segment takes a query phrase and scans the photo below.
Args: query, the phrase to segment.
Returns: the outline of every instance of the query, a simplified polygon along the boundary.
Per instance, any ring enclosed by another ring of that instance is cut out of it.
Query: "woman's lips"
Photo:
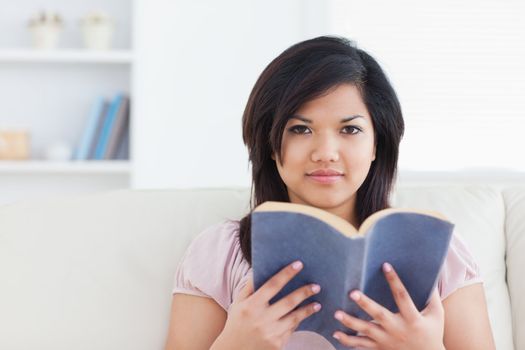
[[[325,176],[317,175],[307,175],[308,177],[309,178],[315,182],[325,184],[329,184],[334,183],[341,180],[343,177],[343,175],[323,175]]]

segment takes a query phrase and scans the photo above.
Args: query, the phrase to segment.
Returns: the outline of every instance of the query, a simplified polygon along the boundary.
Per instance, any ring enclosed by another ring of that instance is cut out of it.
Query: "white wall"
[[[248,154],[242,142],[241,118],[249,94],[258,76],[269,62],[286,48],[297,42],[322,32],[327,21],[323,20],[325,7],[314,1],[291,0],[251,1],[220,1],[204,0],[198,1],[136,0],[134,43],[136,58],[133,92],[135,96],[133,148],[134,167],[132,182],[134,188],[242,186],[250,186],[250,171],[248,167]]]
[[[525,171],[525,139],[522,135],[525,128],[525,1],[467,0],[414,1],[410,0],[380,1],[331,0],[331,31],[349,37],[375,57],[386,70],[399,96],[404,113],[406,132],[401,144],[399,164],[401,171],[409,169],[428,171],[453,171],[465,168],[476,168],[482,172],[495,168]]]
[[[137,58],[133,91],[135,95],[132,188],[250,186],[250,176],[246,151],[241,138],[241,115],[252,87],[265,66],[282,51],[296,42],[322,34],[339,34],[355,39],[360,46],[374,55],[387,72],[400,98],[406,123],[406,132],[400,148],[400,173],[415,171],[432,171],[503,172],[509,169],[525,171],[525,159],[521,153],[525,146],[525,138],[521,137],[525,124],[525,69],[521,66],[525,60],[525,21],[520,19],[525,15],[525,5],[517,1],[501,2],[493,0],[459,2],[452,0],[419,3],[408,0],[366,2],[351,0],[222,1],[156,1],[136,0],[134,44]]]

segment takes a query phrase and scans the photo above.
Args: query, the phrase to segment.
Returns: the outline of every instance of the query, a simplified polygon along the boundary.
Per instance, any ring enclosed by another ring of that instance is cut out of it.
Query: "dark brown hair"
[[[275,153],[282,165],[281,150],[282,137],[287,120],[305,103],[328,92],[331,88],[347,83],[355,85],[359,90],[373,122],[376,147],[376,157],[365,180],[356,193],[356,215],[360,225],[365,219],[376,211],[390,207],[389,197],[397,170],[399,144],[404,131],[404,123],[400,105],[396,94],[380,66],[369,54],[358,48],[346,38],[330,36],[322,36],[295,44],[287,49],[272,61],[264,70],[258,79],[250,95],[242,118],[243,140],[249,151],[249,160],[252,165],[252,182],[250,204],[251,211],[257,206],[267,201],[278,201],[289,202],[287,189],[279,174],[275,163],[271,156]],[[244,258],[251,264],[250,213],[240,220],[239,239]]]

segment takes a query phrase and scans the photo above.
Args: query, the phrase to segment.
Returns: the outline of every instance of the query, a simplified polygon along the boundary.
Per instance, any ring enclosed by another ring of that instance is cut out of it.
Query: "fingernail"
[[[303,265],[301,261],[297,261],[292,264],[292,268],[295,270],[300,270],[298,269],[302,268]]]
[[[321,304],[319,303],[315,303],[313,307],[314,311],[316,311],[316,312],[320,310],[321,308]]]
[[[389,272],[392,271],[392,266],[388,263],[386,262],[383,264],[383,268],[385,272]]]
[[[356,301],[360,299],[360,295],[358,291],[354,291],[350,293],[350,297],[354,300]]]
[[[340,338],[338,334],[336,333],[334,333],[333,336],[335,339],[339,340]]]
[[[311,289],[314,293],[318,293],[320,291],[321,287],[319,285],[315,284],[313,285],[312,285]]]
[[[337,320],[342,321],[343,317],[343,313],[340,311],[336,311],[334,315],[334,316]]]

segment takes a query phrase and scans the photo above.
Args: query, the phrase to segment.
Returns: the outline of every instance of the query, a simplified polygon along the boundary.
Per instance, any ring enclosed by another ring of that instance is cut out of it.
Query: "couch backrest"
[[[515,349],[520,350],[525,348],[525,187],[506,188],[502,193],[505,202],[506,218],[505,224],[506,238],[506,274],[512,308]]]
[[[126,349],[130,350],[163,349],[168,325],[174,272],[178,261],[192,237],[208,226],[229,217],[234,218],[247,211],[248,190],[126,190],[0,206],[0,349],[84,350],[105,349]]]
[[[160,190],[126,190],[50,200],[15,204],[0,207],[0,327],[0,348],[19,349],[33,348],[46,349],[161,349],[167,332],[173,277],[177,263],[192,238],[206,227],[227,218],[238,219],[248,211],[249,189]],[[510,292],[512,298],[515,324],[524,324],[525,306],[520,298],[525,291],[525,287],[519,279],[519,269],[523,264],[525,237],[525,189],[508,189],[503,193],[497,189],[479,186],[411,187],[398,188],[392,199],[393,206],[426,208],[441,211],[455,223],[458,231],[470,247],[479,264],[484,276],[491,323],[495,334],[498,349],[512,349],[511,314],[509,295],[505,281],[505,249],[508,250],[507,263]],[[516,328],[515,340],[518,349],[524,348],[525,342]],[[507,241],[504,234],[505,227],[510,232]]]

